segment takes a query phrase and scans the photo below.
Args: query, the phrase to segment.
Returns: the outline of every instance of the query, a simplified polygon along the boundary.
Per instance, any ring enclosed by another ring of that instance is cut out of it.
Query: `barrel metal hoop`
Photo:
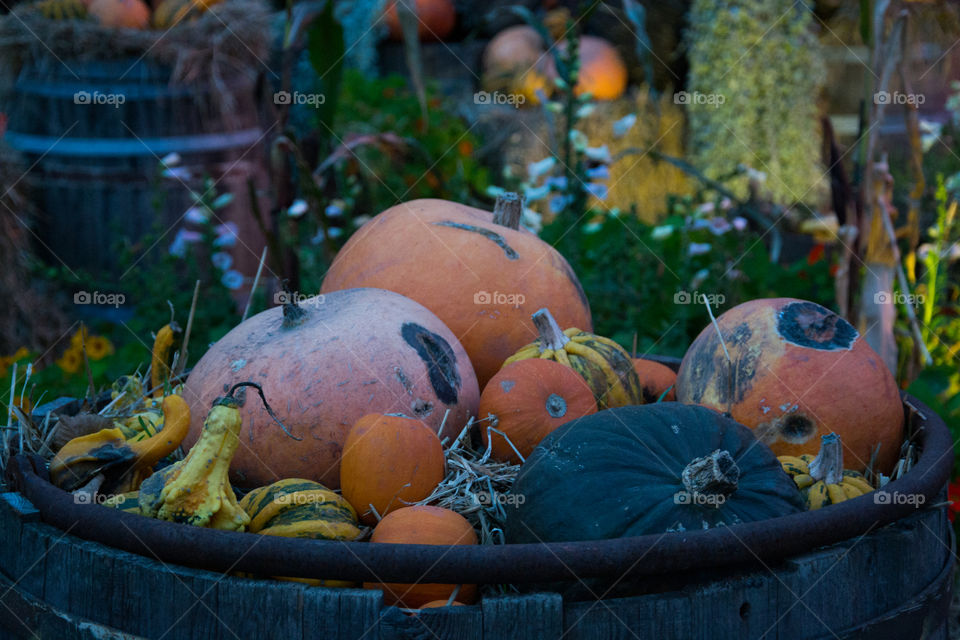
[[[259,141],[264,133],[258,126],[234,132],[189,135],[183,136],[136,138],[75,138],[40,135],[8,131],[3,138],[11,147],[23,153],[56,156],[82,157],[161,156],[171,153],[185,153],[214,152],[250,146]]]

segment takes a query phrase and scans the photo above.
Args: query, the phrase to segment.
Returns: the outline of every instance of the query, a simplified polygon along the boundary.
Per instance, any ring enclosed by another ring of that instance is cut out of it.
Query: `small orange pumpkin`
[[[455,545],[470,545],[479,543],[474,529],[464,517],[452,510],[431,506],[416,506],[402,508],[390,513],[377,524],[371,536],[371,543]],[[421,583],[411,584],[387,583],[364,583],[364,589],[383,589],[385,604],[416,608],[437,600],[447,601],[457,586],[450,584]],[[472,584],[462,584],[456,598],[463,603],[473,603],[477,597],[477,586]]]
[[[589,92],[596,100],[615,100],[625,93],[628,82],[628,74],[626,65],[614,45],[600,37],[584,35],[579,40],[579,55],[580,67],[577,83],[573,91],[578,96]],[[547,55],[544,60],[544,74],[552,80],[558,77],[553,57]],[[566,41],[557,44],[558,50],[563,51],[566,47]]]
[[[362,522],[375,525],[377,519],[373,509],[382,517],[391,512],[428,497],[443,479],[445,471],[444,454],[439,436],[421,421],[398,414],[368,414],[358,420],[347,435],[341,460],[340,476],[342,495],[357,511]]]
[[[553,361],[541,359],[526,359],[509,364],[493,377],[482,392],[479,413],[481,430],[485,442],[492,440],[492,450],[496,458],[518,463],[529,456],[542,439],[562,424],[597,411],[597,404],[592,391],[582,376],[569,367]]]
[[[655,403],[663,396],[663,401],[676,401],[675,387],[677,376],[673,370],[662,364],[641,358],[633,358],[634,367],[641,384],[645,403]],[[663,395],[669,388],[669,392]]]
[[[436,600],[427,603],[418,608],[422,609],[435,608],[440,608],[448,606],[464,606],[463,602],[456,601],[456,600],[448,604],[448,600]]]
[[[141,0],[93,0],[88,7],[89,14],[93,16],[105,27],[116,28],[142,29],[146,27],[150,18],[150,11],[147,5]]]
[[[455,8],[451,0],[416,0],[415,5],[418,21],[418,36],[421,41],[442,40],[451,34],[455,25],[456,19]],[[389,30],[390,37],[394,40],[401,41],[403,37],[395,0],[389,3],[385,11],[385,20]]]

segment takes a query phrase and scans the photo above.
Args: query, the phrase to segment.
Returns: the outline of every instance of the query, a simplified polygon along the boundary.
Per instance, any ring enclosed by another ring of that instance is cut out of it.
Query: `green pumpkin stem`
[[[809,464],[809,472],[814,481],[822,480],[827,484],[839,484],[843,478],[843,461],[842,442],[836,433],[821,436],[821,447],[819,453]]]
[[[540,336],[540,351],[553,350],[560,350],[570,340],[564,333],[556,321],[547,308],[542,308],[532,315],[533,322]]]
[[[493,212],[493,223],[507,227],[515,230],[519,230],[523,209],[523,201],[521,196],[514,192],[506,192],[497,197]]]
[[[718,449],[709,455],[695,459],[686,466],[682,473],[682,481],[687,492],[693,496],[702,496],[710,499],[704,500],[696,500],[694,504],[707,504],[718,507],[722,504],[724,499],[732,494],[737,490],[740,471],[731,455],[728,451]]]

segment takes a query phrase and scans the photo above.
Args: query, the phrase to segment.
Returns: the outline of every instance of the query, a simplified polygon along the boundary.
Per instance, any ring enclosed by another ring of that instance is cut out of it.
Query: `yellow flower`
[[[71,342],[71,347],[79,349],[82,345],[85,340],[89,340],[89,331],[85,326],[77,330],[71,337],[70,344]]]
[[[72,374],[78,372],[83,363],[82,352],[78,349],[72,347],[63,353],[61,358],[56,361],[56,363],[65,373]]]
[[[113,345],[105,336],[94,336],[89,338],[86,343],[86,347],[87,353],[90,359],[96,361],[101,359],[113,353]]]
[[[10,362],[16,362],[25,358],[29,356],[30,354],[29,350],[25,347],[21,346],[10,358]]]

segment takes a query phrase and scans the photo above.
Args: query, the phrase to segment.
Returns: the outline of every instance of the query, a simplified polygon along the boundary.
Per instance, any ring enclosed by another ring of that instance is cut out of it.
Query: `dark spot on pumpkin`
[[[512,380],[504,380],[499,383],[504,393],[509,393],[515,386],[516,382]]]
[[[438,399],[445,404],[452,405],[457,402],[461,383],[455,355],[449,343],[440,336],[415,323],[407,322],[401,326],[401,335],[408,345],[415,349],[427,368],[431,385]]]
[[[550,394],[545,403],[545,407],[549,415],[554,418],[561,418],[567,413],[567,404],[564,398],[563,398],[557,394]]]
[[[394,367],[394,372],[395,376],[403,387],[407,393],[412,395],[412,385],[410,381],[406,375],[401,368],[397,366],[398,367]]]
[[[780,436],[787,442],[795,444],[801,444],[806,442],[813,436],[816,431],[816,426],[810,418],[802,414],[793,413],[781,419],[780,424]]]
[[[752,330],[748,324],[745,322],[739,325],[728,335],[724,336],[724,339],[729,346],[741,346],[748,343],[752,336],[753,335]]]
[[[433,403],[424,400],[420,398],[416,398],[411,404],[411,409],[415,416],[419,418],[424,418],[433,413],[434,406]]]
[[[776,331],[788,342],[801,347],[830,351],[834,350],[851,349],[859,335],[856,329],[843,318],[822,306],[811,302],[793,302],[784,306],[778,315]]]
[[[511,260],[515,260],[519,259],[519,255],[506,241],[501,235],[491,230],[476,226],[450,221],[442,221],[433,223],[438,226],[443,226],[465,230],[482,235],[496,244],[503,250],[507,258]]]

